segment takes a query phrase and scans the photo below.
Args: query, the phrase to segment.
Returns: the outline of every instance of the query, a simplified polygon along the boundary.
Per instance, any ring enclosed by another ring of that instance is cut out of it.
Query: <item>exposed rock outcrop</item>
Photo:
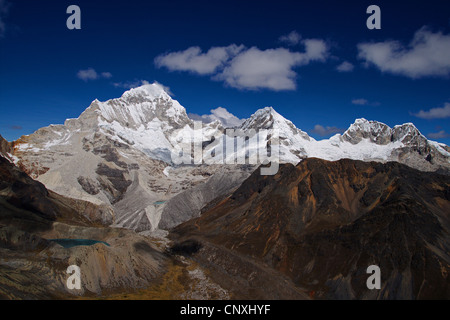
[[[161,219],[158,226],[161,229],[168,230],[186,221],[199,216],[203,207],[218,197],[224,198],[242,183],[251,173],[255,168],[252,166],[234,166],[232,167],[224,167],[210,177],[207,181],[189,189],[171,198],[165,205],[161,215]]]

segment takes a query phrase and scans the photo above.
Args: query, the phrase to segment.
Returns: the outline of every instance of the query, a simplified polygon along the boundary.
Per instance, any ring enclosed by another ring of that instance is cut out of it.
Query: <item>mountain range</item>
[[[167,93],[161,85],[154,83],[135,88],[125,92],[121,97],[103,102],[96,100],[76,119],[67,119],[63,125],[50,125],[10,143],[2,141],[3,154],[33,178],[41,182],[49,189],[62,195],[109,207],[112,215],[103,217],[104,221],[112,221],[113,225],[138,230],[157,230],[165,208],[174,196],[208,180],[219,171],[240,172],[228,185],[230,190],[238,186],[249,173],[250,168],[254,169],[261,163],[249,157],[247,151],[269,146],[279,151],[278,162],[296,164],[306,158],[313,157],[329,160],[350,159],[381,162],[396,161],[423,171],[435,171],[446,174],[450,172],[450,150],[448,146],[429,140],[411,123],[390,127],[380,122],[358,119],[342,134],[337,134],[328,139],[317,141],[278,113],[271,107],[261,108],[235,128],[227,128],[219,121],[204,123],[200,126],[188,116],[184,107]],[[246,134],[252,130],[259,133],[258,140],[244,137],[245,148],[230,149],[225,132],[230,129]],[[183,154],[183,163],[174,161],[178,150],[189,150]],[[201,151],[201,158],[191,151],[191,145]],[[206,200],[196,203],[200,207],[206,204]],[[213,192],[208,200],[218,195]]]
[[[273,299],[424,299],[450,297],[450,192],[450,147],[429,140],[411,123],[390,127],[380,122],[357,119],[345,132],[320,141],[314,139],[270,107],[262,108],[233,128],[218,120],[201,123],[190,118],[184,107],[171,97],[160,84],[153,83],[126,91],[121,97],[103,102],[96,100],[76,119],[67,119],[63,125],[50,125],[10,143],[0,137],[0,298],[64,298],[71,295],[64,286],[65,268],[72,263],[83,265],[83,290],[76,295],[99,295],[146,288],[138,297]],[[366,267],[377,264],[381,270],[381,290],[368,290]],[[95,245],[64,248],[53,239],[87,240],[101,241]],[[264,174],[275,162],[277,171]]]

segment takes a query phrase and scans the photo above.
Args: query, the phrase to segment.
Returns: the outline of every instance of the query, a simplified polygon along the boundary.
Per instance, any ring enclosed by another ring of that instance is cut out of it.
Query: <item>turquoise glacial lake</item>
[[[93,245],[97,243],[102,243],[108,246],[110,246],[107,242],[89,239],[49,239],[49,241],[52,241],[57,243],[65,248],[69,248],[77,246],[89,246]]]

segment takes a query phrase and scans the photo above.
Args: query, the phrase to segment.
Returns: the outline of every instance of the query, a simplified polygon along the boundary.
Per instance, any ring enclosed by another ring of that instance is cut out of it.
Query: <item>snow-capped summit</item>
[[[299,129],[289,120],[285,118],[280,114],[272,107],[266,107],[258,110],[246,120],[242,124],[239,128],[244,130],[253,129],[257,129],[259,130],[264,129],[268,130],[272,129],[276,129],[280,131],[280,136],[287,138],[294,135],[300,135],[304,139],[309,141],[311,138],[307,133]]]
[[[376,144],[381,145],[387,145],[387,144],[399,142],[409,146],[414,145],[418,146],[427,144],[428,139],[420,133],[420,131],[415,127],[413,123],[406,123],[401,125],[397,125],[392,128],[385,124],[377,121],[369,121],[363,118],[359,119],[356,119],[354,123],[346,130],[342,136],[343,140],[355,144],[360,143],[363,139],[367,139]]]
[[[99,126],[117,123],[125,128],[136,130],[143,127],[149,127],[153,121],[160,121],[165,122],[173,127],[178,126],[182,126],[191,122],[187,116],[185,108],[181,106],[179,102],[173,99],[169,95],[159,83],[147,84],[142,86],[128,90],[119,98],[112,99],[105,102],[101,102],[96,99],[91,104],[80,116],[79,119],[82,123],[86,123],[91,127],[93,118],[98,119]]]
[[[359,118],[361,119],[356,119],[354,123],[346,130],[342,136],[344,140],[349,142],[353,144],[358,144],[363,139],[369,139],[371,142],[382,145],[388,144],[391,140],[390,141],[391,132],[391,128],[385,124],[377,121],[369,121],[363,118]]]
[[[425,144],[428,140],[425,136],[421,134],[419,130],[417,129],[413,123],[406,123],[402,125],[396,125],[392,130],[392,141],[401,141],[401,142],[406,144],[410,144],[414,143],[419,145],[421,144]]]
[[[275,143],[279,145],[279,154],[280,162],[286,162],[295,164],[307,156],[305,149],[306,145],[315,140],[312,138],[305,132],[299,129],[289,120],[285,118],[272,107],[266,107],[258,110],[246,120],[242,124],[239,128],[245,131],[251,129],[260,130],[265,130],[268,132],[259,136],[266,140],[265,143]],[[271,141],[275,138],[278,138],[278,142]]]
[[[138,87],[134,88],[132,88],[129,90],[124,92],[122,96],[122,98],[131,97],[141,96],[146,97],[152,99],[157,98],[161,98],[166,99],[170,98],[170,95],[162,85],[156,82],[152,84],[147,83]]]
[[[203,123],[201,131],[188,116],[184,107],[177,101],[173,99],[163,86],[156,82],[131,89],[123,93],[121,97],[105,101],[94,100],[88,108],[76,119],[68,119],[63,126],[51,126],[40,129],[28,140],[34,142],[20,145],[20,150],[48,150],[54,146],[70,143],[75,132],[86,132],[86,139],[90,140],[95,133],[119,144],[128,145],[152,158],[171,164],[174,150],[180,146],[180,140],[187,149],[192,140],[210,148],[211,136],[218,138],[225,128],[218,122]],[[418,157],[413,166],[417,168],[431,170],[441,163],[448,164],[449,153],[444,147],[425,138],[411,122],[391,128],[386,124],[361,118],[356,120],[342,135],[338,134],[329,139],[317,141],[301,130],[271,107],[265,107],[257,111],[235,128],[245,132],[252,130],[263,132],[258,139],[258,146],[279,145],[279,162],[297,163],[307,157],[318,157],[329,160],[348,158],[363,160],[401,161],[414,155]],[[214,149],[220,154],[220,147]]]

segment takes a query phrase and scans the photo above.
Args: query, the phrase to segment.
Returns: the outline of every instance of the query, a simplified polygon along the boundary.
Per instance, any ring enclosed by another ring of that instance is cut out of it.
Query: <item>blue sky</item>
[[[317,139],[326,138],[347,128],[357,117],[380,121],[392,126],[412,121],[423,134],[434,140],[450,145],[450,2],[438,0],[416,1],[264,1],[243,0],[237,1],[80,1],[50,1],[0,0],[0,134],[10,141],[48,125],[64,123],[64,119],[78,117],[94,99],[105,100],[118,97],[128,88],[146,81],[156,81],[170,88],[173,95],[191,114],[204,115],[219,107],[225,108],[239,118],[247,118],[260,107],[271,106],[298,127]],[[67,7],[74,4],[81,8],[81,30],[70,30],[66,27]],[[369,30],[366,25],[368,5],[377,4],[381,10],[381,30]]]

